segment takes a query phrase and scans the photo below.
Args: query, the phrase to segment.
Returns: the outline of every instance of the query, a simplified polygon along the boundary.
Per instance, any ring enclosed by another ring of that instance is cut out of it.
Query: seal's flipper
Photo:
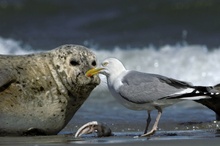
[[[10,71],[2,69],[0,69],[0,92],[5,90],[11,83],[15,81],[15,78],[11,75]]]

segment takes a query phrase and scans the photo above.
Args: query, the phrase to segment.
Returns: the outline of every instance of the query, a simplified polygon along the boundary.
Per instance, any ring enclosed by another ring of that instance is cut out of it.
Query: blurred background
[[[126,68],[147,72],[155,73],[181,80],[187,81],[197,85],[214,85],[220,82],[220,68],[219,64],[220,60],[220,0],[112,0],[110,1],[98,0],[17,0],[0,0],[0,54],[24,54],[53,49],[61,45],[69,43],[83,45],[92,49],[96,54],[99,62],[108,57],[117,57],[123,62]],[[140,112],[132,111],[125,108],[118,104],[109,93],[106,86],[105,78],[101,76],[103,81],[101,85],[94,90],[89,98],[77,113],[64,131],[75,131],[78,127],[86,122],[93,120],[102,121],[115,128],[114,130],[142,130],[145,124],[146,115],[146,111]],[[193,102],[183,102],[165,109],[160,122],[165,123],[162,129],[168,126],[175,129],[175,126],[167,123],[197,122],[209,122],[215,120],[215,115],[212,111],[201,105]],[[122,127],[117,129],[116,125],[121,125]]]
[[[89,45],[98,45],[100,49],[110,49],[116,46],[128,48],[131,47],[141,47],[149,45],[162,46],[162,45],[186,42],[189,44],[200,44],[215,47],[219,47],[220,27],[220,1],[216,0],[134,0],[113,0],[109,1],[95,0],[67,0],[63,1],[59,0],[0,0],[0,36],[4,38],[11,38],[20,41],[25,44],[31,45],[33,49],[51,49],[62,44],[71,43]]]

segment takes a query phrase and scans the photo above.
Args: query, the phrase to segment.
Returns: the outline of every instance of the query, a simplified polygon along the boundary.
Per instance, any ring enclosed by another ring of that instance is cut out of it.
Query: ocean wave
[[[125,67],[130,70],[136,70],[144,72],[160,74],[169,77],[193,83],[195,85],[214,85],[220,83],[220,65],[218,64],[220,61],[220,48],[210,49],[203,45],[166,45],[157,48],[152,46],[147,46],[143,48],[132,48],[128,49],[115,47],[115,48],[111,50],[93,49],[92,50],[97,56],[99,64],[106,58],[113,57],[117,58],[122,61]],[[106,103],[116,109],[121,107],[114,99],[110,94],[107,88],[106,79],[104,76],[100,75],[102,81],[100,85],[91,93],[90,98],[87,99],[85,106],[89,103],[91,108],[98,103]],[[27,54],[41,51],[39,49],[33,49],[31,46],[25,45],[24,46],[22,42],[11,39],[0,38],[0,54],[8,54],[15,55]],[[196,108],[200,109],[201,105],[189,101],[170,107],[171,110],[177,106],[179,110],[190,108]]]
[[[32,48],[28,45],[23,45],[21,41],[19,41],[12,39],[7,39],[0,37],[0,54],[11,55],[16,55],[27,54],[35,52],[36,51],[30,49]]]
[[[115,57],[122,61],[126,68],[130,70],[136,70],[144,72],[160,74],[177,79],[187,81],[197,85],[214,85],[220,82],[220,67],[218,63],[220,63],[220,57],[219,59],[220,52],[220,48],[212,49],[210,52],[207,47],[203,45],[176,45],[174,46],[168,45],[157,48],[151,46],[143,48],[136,48],[125,50],[120,48],[116,48],[112,51],[106,51],[100,50],[95,52],[97,55],[100,62],[106,58],[111,57]]]
[[[96,49],[92,49],[97,56],[99,64],[106,58],[113,57],[117,58],[122,61],[126,68],[130,70],[136,70],[144,72],[160,74],[177,79],[187,81],[197,85],[214,85],[220,83],[220,65],[217,63],[220,63],[220,48],[210,49],[203,45],[167,45],[159,47],[148,46],[141,48],[131,48],[129,49],[116,47],[111,50],[106,50],[98,48]],[[28,54],[41,51],[38,49],[32,49],[30,45],[25,45],[20,41],[10,39],[0,38],[0,54]]]

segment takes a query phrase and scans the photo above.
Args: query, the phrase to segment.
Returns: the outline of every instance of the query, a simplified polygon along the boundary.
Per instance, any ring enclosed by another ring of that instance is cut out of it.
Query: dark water
[[[95,45],[99,48],[111,49],[115,46],[119,46],[123,48],[136,47],[142,47],[151,44],[158,46],[169,44],[175,44],[179,42],[185,41],[190,44],[199,44],[214,47],[219,46],[220,36],[220,1],[216,0],[187,0],[183,1],[179,0],[115,0],[108,1],[96,0],[71,0],[67,1],[53,0],[0,0],[0,36],[6,38],[11,38],[22,41],[23,43],[31,45],[34,49],[50,49],[60,45],[68,43],[83,44],[87,46]]]

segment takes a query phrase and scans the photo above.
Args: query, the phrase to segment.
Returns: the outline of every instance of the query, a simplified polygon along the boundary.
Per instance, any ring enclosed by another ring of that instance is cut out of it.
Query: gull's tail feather
[[[216,114],[216,120],[220,120],[220,84],[218,84],[213,87],[214,86],[206,86],[208,87],[202,86],[191,86],[190,89],[192,89],[191,92],[182,92],[182,94],[176,94],[166,97],[162,98],[165,99],[180,99],[193,100],[204,105],[215,112]],[[188,91],[190,91],[189,89]]]
[[[194,89],[190,92],[183,93],[182,91],[182,94],[175,94],[162,98],[165,99],[179,99],[192,100],[196,100],[205,99],[214,98],[220,96],[220,92],[213,87],[211,86],[193,86],[192,89]]]

